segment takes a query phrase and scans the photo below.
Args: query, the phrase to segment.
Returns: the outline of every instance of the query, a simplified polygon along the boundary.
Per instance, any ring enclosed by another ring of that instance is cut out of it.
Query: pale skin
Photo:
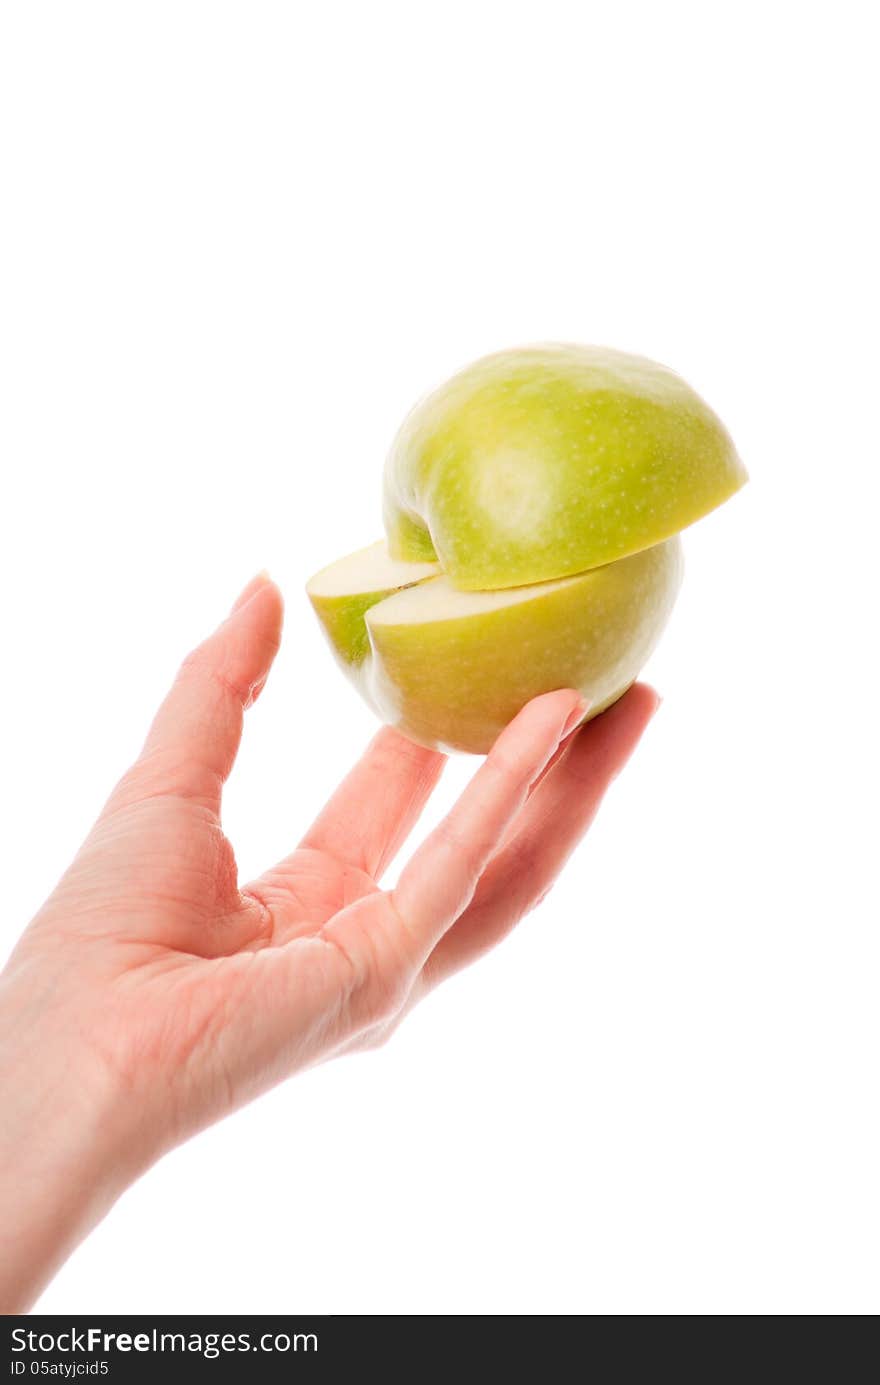
[[[656,694],[639,684],[602,716],[578,729],[586,708],[575,691],[559,690],[530,702],[499,738],[444,821],[413,854],[390,891],[378,882],[414,825],[441,773],[445,757],[382,729],[290,856],[243,887],[220,818],[222,788],[237,755],[245,712],[264,684],[281,638],[282,600],[278,588],[263,574],[249,584],[222,625],[186,661],[154,721],[139,759],[119,782],[72,865],[18,942],[0,981],[0,1311],[23,1311],[125,1188],[173,1146],[306,1065],[383,1042],[420,997],[499,942],[548,891],[657,707]]]

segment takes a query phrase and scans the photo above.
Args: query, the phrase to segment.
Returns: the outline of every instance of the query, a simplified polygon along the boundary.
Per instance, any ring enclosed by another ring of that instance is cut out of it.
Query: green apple
[[[412,739],[443,750],[486,751],[502,728],[530,698],[553,688],[577,687],[590,702],[588,717],[599,714],[629,687],[656,643],[672,607],[682,577],[681,543],[677,536],[629,558],[567,578],[505,590],[477,592],[459,590],[431,564],[394,562],[382,542],[346,557],[309,581],[308,595],[339,661],[373,709]]]
[[[405,422],[392,448],[385,472],[386,539],[321,570],[308,584],[308,594],[338,660],[375,711],[415,741],[440,748],[482,752],[529,698],[561,686],[580,689],[595,716],[624,693],[655,645],[670,612],[682,576],[679,531],[731,496],[748,479],[728,434],[708,407],[676,374],[647,360],[597,348],[550,346],[501,353],[474,364],[416,407]]]
[[[332,648],[346,671],[358,670],[369,650],[369,640],[365,620],[366,612],[378,602],[405,588],[440,574],[441,570],[436,562],[409,562],[391,559],[384,541],[380,541],[355,552],[321,570],[307,584],[307,593],[327,635]]]
[[[650,360],[611,350],[579,346],[545,346],[494,354],[467,368],[421,402],[406,419],[392,447],[385,471],[385,528],[393,558],[438,562],[457,587],[468,589],[505,588],[581,572],[635,552],[672,536],[729,498],[748,479],[729,436],[715,414],[679,376]]]
[[[628,558],[563,579],[504,590],[475,592],[456,589],[445,575],[409,588],[373,606],[365,616],[372,653],[366,671],[368,698],[384,718],[415,741],[438,748],[486,752],[505,725],[529,699],[545,691],[565,687],[577,688],[589,700],[589,717],[599,714],[629,688],[655,645],[673,605],[682,575],[681,541],[677,536]]]

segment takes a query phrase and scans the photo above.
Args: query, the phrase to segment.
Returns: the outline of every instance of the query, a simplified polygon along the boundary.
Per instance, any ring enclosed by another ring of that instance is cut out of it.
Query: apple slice
[[[353,675],[362,663],[370,648],[364,617],[367,611],[378,602],[401,590],[436,576],[440,570],[437,562],[410,562],[392,559],[383,540],[344,557],[318,572],[307,584],[306,591],[334,652],[347,672]]]
[[[385,472],[385,524],[392,556],[421,561],[437,557],[446,575],[461,589],[503,589],[573,575],[659,544],[717,507],[748,479],[728,432],[707,404],[675,372],[644,358],[598,347],[550,345],[498,353],[472,364],[418,404],[405,421],[391,449]]]
[[[500,731],[531,697],[560,687],[578,688],[590,701],[589,717],[598,714],[623,694],[654,647],[674,603],[682,573],[681,543],[677,536],[630,557],[565,579],[498,591],[461,591],[442,575],[412,585],[370,605],[364,620],[373,654],[364,662],[361,691],[386,720],[412,739],[431,747],[486,753]]]

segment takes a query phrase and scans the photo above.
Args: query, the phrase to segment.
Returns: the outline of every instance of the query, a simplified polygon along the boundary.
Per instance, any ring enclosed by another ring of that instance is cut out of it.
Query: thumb
[[[163,792],[201,798],[218,810],[221,788],[232,767],[240,744],[244,711],[260,693],[279,646],[283,615],[283,601],[279,588],[263,573],[246,586],[223,624],[185,659],[174,683],[156,715],[140,757],[126,779],[130,787],[133,778],[141,789],[148,783],[150,793]]]

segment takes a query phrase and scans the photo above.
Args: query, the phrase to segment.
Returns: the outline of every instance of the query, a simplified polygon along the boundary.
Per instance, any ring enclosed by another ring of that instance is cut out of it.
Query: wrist
[[[62,1263],[139,1172],[120,1119],[124,1106],[112,1075],[90,1056],[87,1044],[37,982],[29,985],[24,975],[0,977],[0,1108],[4,1114],[0,1131],[0,1310],[8,1313],[26,1309]]]

